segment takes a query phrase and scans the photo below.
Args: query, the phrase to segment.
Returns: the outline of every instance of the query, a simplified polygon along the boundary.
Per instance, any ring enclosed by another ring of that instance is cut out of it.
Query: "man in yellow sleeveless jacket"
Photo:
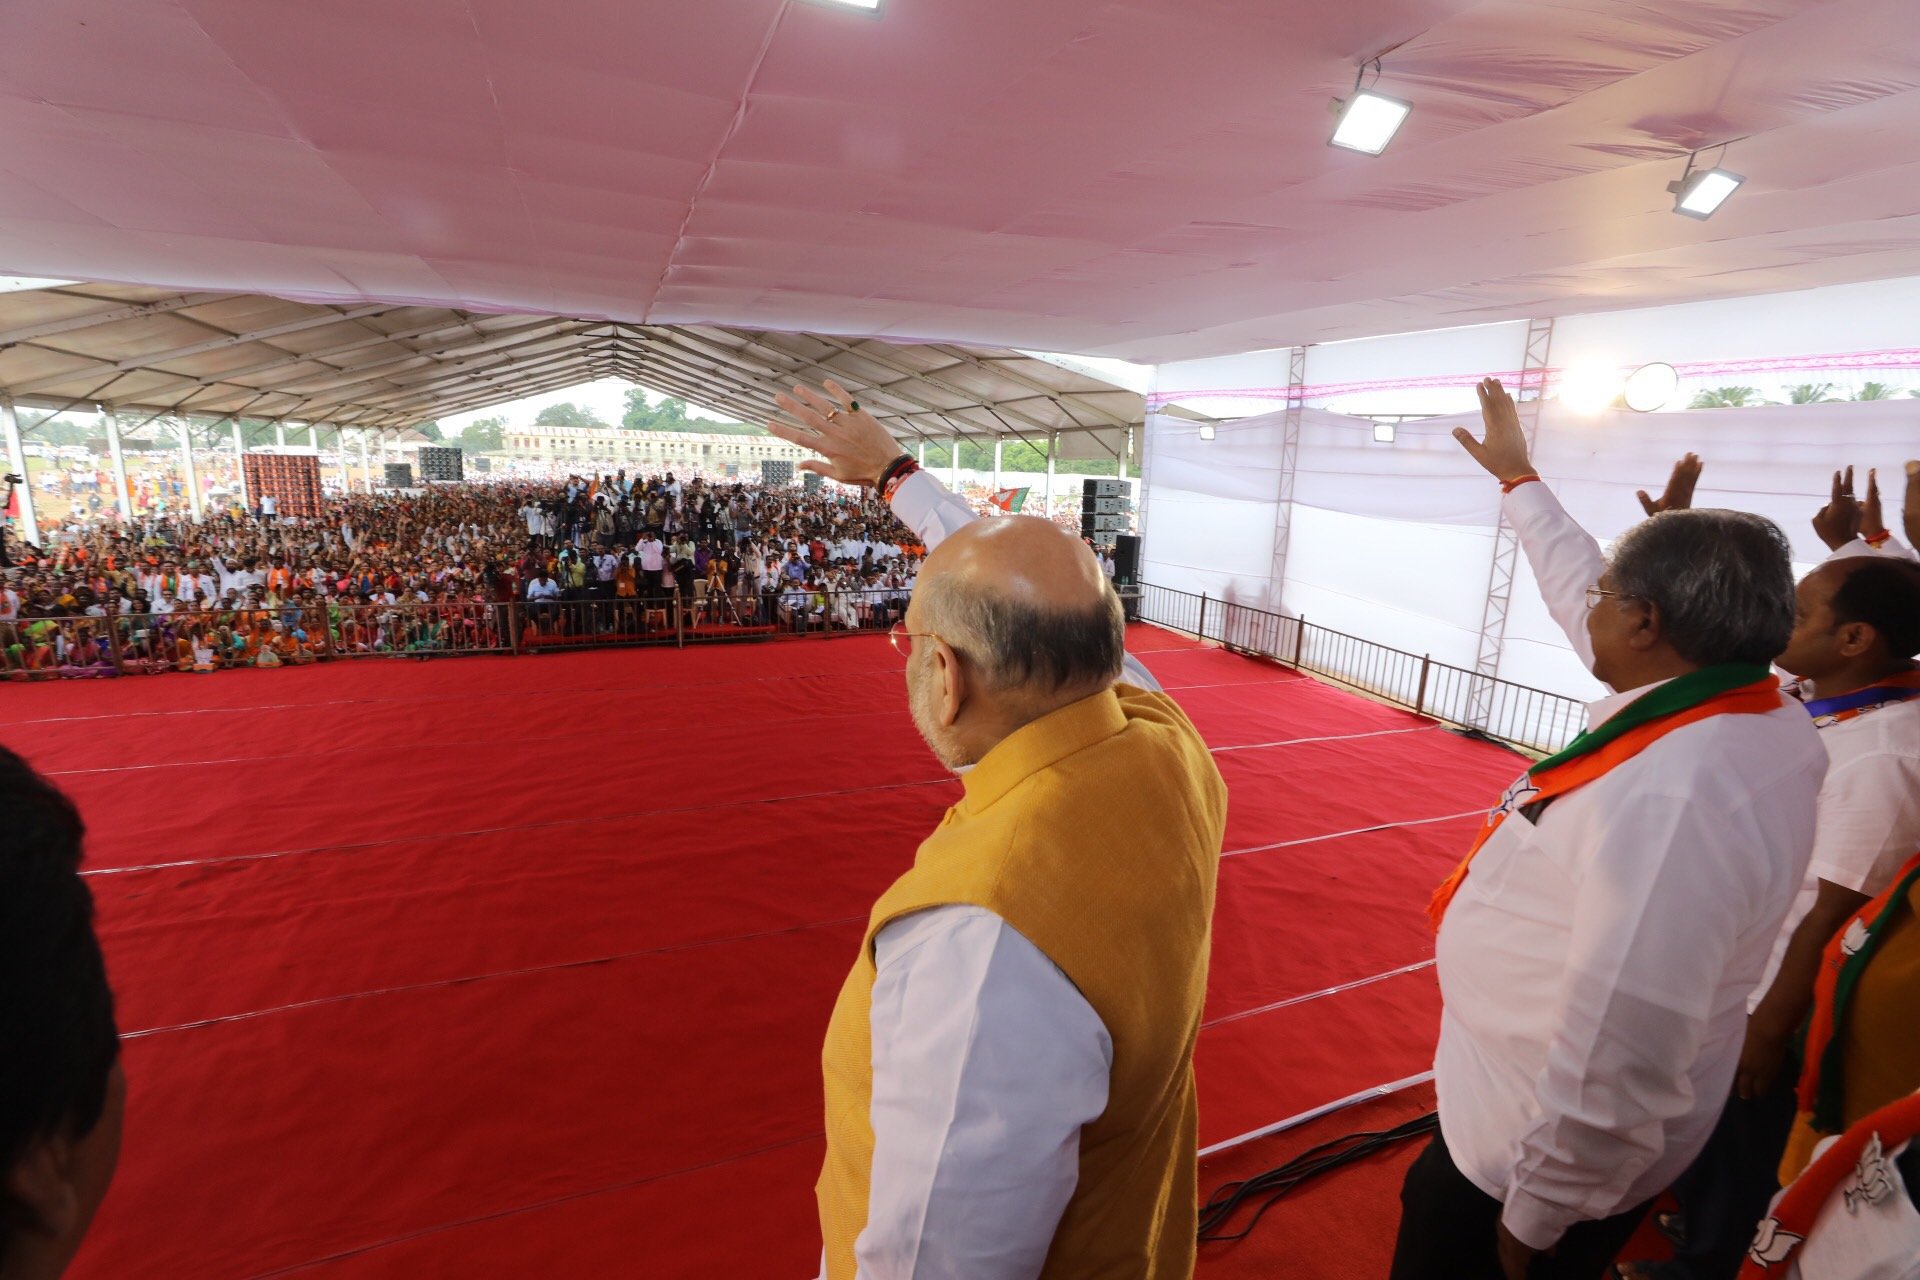
[[[921,846],[912,867],[880,898],[829,1025],[824,1054],[828,1153],[818,1186],[827,1280],[1178,1279],[1193,1272],[1196,1211],[1196,1103],[1192,1059],[1203,1003],[1226,790],[1202,739],[1142,666],[1125,655],[1122,608],[1088,548],[1045,520],[1017,517],[981,521],[913,463],[843,389],[828,383],[829,398],[801,387],[781,405],[805,430],[774,423],[775,432],[827,455],[808,469],[880,490],[903,520],[933,548],[894,643],[908,654],[908,701],[917,726],[937,756],[964,777],[965,795]]]

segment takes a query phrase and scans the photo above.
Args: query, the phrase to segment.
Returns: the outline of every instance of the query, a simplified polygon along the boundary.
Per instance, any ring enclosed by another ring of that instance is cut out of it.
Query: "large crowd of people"
[[[1514,779],[1429,905],[1443,1008],[1435,1066],[1437,1133],[1405,1174],[1392,1280],[1903,1280],[1920,1266],[1920,559],[1885,526],[1872,480],[1861,502],[1844,472],[1814,523],[1835,554],[1796,583],[1788,539],[1766,518],[1691,506],[1701,461],[1689,454],[1641,522],[1603,552],[1535,472],[1513,400],[1491,379],[1480,390],[1486,434],[1455,433],[1494,480],[1552,617],[1609,695],[1591,704],[1586,732]],[[64,608],[251,595],[283,583],[294,599],[468,591],[561,614],[572,602],[675,597],[683,564],[757,561],[776,582],[918,575],[890,638],[906,657],[907,705],[917,729],[966,791],[877,904],[825,1034],[826,1154],[817,1189],[824,1277],[1187,1277],[1194,1273],[1197,1175],[1195,1070],[1227,791],[1205,741],[1126,645],[1122,608],[1094,556],[1042,520],[984,520],[917,466],[842,387],[780,398],[825,473],[878,499],[576,477],[559,491],[444,489],[411,503],[349,498],[319,527],[236,526],[73,548],[33,567],[36,594],[65,586]],[[77,865],[78,819],[42,779],[0,752],[0,800],[33,820],[3,829],[0,1018],[16,1044],[46,1046],[0,1109],[0,1158],[10,1168],[0,1238],[63,1263],[104,1188],[122,1105],[110,1010]],[[1670,1258],[1621,1258],[1662,1197]],[[1904,524],[1920,533],[1920,464],[1914,464]]]
[[[183,515],[85,522],[33,547],[6,536],[0,594],[0,660],[13,679],[106,674],[126,669],[199,671],[310,662],[319,656],[497,650],[561,642],[646,637],[694,626],[820,631],[882,628],[900,616],[924,551],[883,508],[851,491],[619,473],[536,482],[439,485],[413,495],[334,495],[320,518],[300,520],[234,504],[195,522]]]

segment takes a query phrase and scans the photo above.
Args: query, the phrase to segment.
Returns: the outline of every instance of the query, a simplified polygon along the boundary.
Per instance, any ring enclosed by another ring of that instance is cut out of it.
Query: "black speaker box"
[[[1141,543],[1140,536],[1131,534],[1121,534],[1115,539],[1114,556],[1114,582],[1120,586],[1137,585],[1139,579]]]

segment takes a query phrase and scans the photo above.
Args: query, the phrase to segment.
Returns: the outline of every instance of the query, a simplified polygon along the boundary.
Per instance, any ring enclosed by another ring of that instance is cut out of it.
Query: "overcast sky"
[[[449,438],[463,430],[467,424],[485,417],[504,416],[510,428],[530,425],[540,410],[554,404],[570,402],[590,410],[611,426],[618,425],[625,413],[626,393],[634,384],[621,379],[603,379],[503,404],[450,416],[439,421],[443,431]],[[731,422],[737,420],[690,405],[689,415]],[[658,393],[647,391],[649,403],[658,403],[663,397]]]

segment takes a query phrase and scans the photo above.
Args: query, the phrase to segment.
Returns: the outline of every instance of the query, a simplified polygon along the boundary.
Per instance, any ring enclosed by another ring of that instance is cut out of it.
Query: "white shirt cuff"
[[[1533,1249],[1544,1251],[1554,1247],[1579,1217],[1564,1207],[1540,1199],[1522,1190],[1509,1190],[1500,1221],[1514,1237]]]

